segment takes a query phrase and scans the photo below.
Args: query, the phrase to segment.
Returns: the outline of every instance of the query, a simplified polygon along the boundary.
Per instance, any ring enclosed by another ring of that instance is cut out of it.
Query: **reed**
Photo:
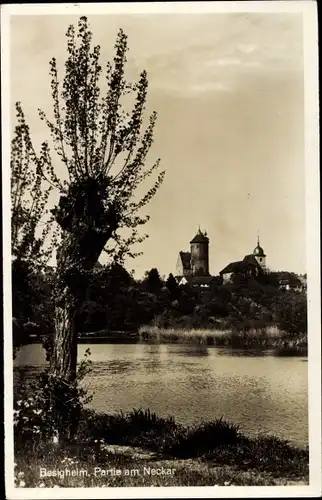
[[[242,330],[228,329],[222,330],[218,329],[174,328],[162,328],[152,325],[147,325],[139,327],[139,336],[142,341],[150,341],[158,343],[189,343],[242,348],[274,348],[278,349],[285,348],[306,348],[307,344],[306,333],[300,336],[294,337],[279,329],[277,325],[271,325],[258,329],[253,328],[246,331]]]

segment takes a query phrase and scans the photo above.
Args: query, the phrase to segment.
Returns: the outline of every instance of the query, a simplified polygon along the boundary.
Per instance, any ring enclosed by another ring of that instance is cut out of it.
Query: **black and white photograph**
[[[319,226],[317,3],[312,1],[260,2],[196,2],[6,5],[1,8],[4,274],[5,421],[7,498],[86,498],[319,496],[321,492],[321,360]]]

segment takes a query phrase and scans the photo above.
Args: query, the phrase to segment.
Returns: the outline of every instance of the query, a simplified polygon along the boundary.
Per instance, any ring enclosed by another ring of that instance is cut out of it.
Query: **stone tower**
[[[254,250],[253,253],[259,265],[262,267],[263,271],[265,271],[266,267],[266,254],[265,254],[263,249],[260,245],[259,237],[258,235],[257,244],[257,245]]]
[[[202,233],[200,227],[195,237],[190,241],[191,255],[191,272],[192,276],[209,276],[209,240],[206,233]]]

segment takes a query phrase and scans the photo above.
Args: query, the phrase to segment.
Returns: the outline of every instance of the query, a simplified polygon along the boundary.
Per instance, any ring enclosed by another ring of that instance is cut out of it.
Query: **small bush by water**
[[[100,414],[89,410],[84,411],[80,424],[78,435],[78,439],[90,443],[103,439],[105,443],[145,447],[150,450],[162,452],[171,442],[176,440],[179,434],[183,432],[184,428],[176,423],[173,417],[163,418],[157,416],[149,410],[135,409],[131,412],[127,413],[121,412],[115,415]]]
[[[184,430],[178,433],[175,442],[166,447],[165,452],[172,456],[183,458],[205,456],[210,452],[223,446],[227,446],[237,444],[239,437],[239,427],[227,422],[221,418],[213,421],[204,423],[183,429]]]

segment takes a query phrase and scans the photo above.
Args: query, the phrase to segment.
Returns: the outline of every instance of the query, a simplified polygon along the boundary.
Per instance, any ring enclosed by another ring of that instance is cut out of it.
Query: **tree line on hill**
[[[152,324],[164,328],[170,327],[191,328],[229,328],[246,331],[250,329],[275,325],[280,329],[294,335],[305,333],[307,329],[307,303],[305,291],[279,289],[278,285],[281,273],[270,273],[258,279],[251,279],[236,275],[230,283],[223,284],[219,278],[215,278],[207,291],[185,285],[179,286],[172,273],[164,280],[156,268],[147,271],[143,279],[137,281],[120,263],[93,269],[85,298],[79,310],[77,321],[77,328],[79,333],[95,332],[100,330],[117,331],[135,331],[142,325]],[[17,326],[15,330],[14,346],[18,347],[30,341],[30,334],[42,337],[49,353],[54,329],[54,309],[52,297],[53,270],[49,268],[46,272],[30,273],[23,269],[17,270],[14,275],[20,283],[13,283],[13,313]],[[282,273],[290,279],[299,280],[295,273]]]

